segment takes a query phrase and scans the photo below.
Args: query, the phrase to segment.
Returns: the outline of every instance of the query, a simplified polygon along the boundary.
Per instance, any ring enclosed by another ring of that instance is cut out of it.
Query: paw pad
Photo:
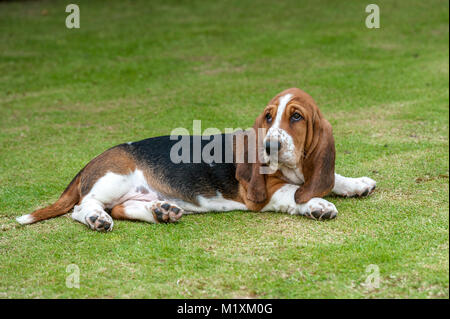
[[[183,214],[183,210],[175,205],[171,204],[167,202],[159,202],[154,205],[150,208],[156,221],[160,223],[169,223],[178,221],[182,216]]]
[[[325,220],[334,219],[337,215],[337,213],[333,211],[325,211],[317,210],[307,214],[306,215],[306,216],[312,219],[319,220]]]
[[[86,216],[86,221],[89,227],[94,230],[99,231],[111,231],[113,227],[113,221],[110,215],[105,212],[99,211],[94,211]]]

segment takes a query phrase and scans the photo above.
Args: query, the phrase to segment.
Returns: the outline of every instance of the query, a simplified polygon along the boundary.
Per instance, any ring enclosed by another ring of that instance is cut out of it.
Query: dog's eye
[[[298,121],[304,118],[297,112],[296,112],[292,114],[291,119],[293,121]]]
[[[272,122],[272,117],[270,113],[267,113],[265,117],[267,122],[270,123]]]

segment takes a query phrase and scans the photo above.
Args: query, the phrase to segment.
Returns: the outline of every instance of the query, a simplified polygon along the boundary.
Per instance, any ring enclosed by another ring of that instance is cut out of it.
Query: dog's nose
[[[265,149],[267,154],[269,155],[272,153],[270,152],[276,153],[280,151],[281,147],[281,143],[278,141],[273,141],[267,140],[265,144]]]

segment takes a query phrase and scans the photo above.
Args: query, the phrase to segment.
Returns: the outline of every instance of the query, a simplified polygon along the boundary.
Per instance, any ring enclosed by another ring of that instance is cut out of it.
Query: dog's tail
[[[30,214],[28,214],[21,216],[16,219],[20,224],[31,224],[40,221],[59,216],[64,214],[71,210],[74,206],[80,199],[81,195],[80,188],[81,172],[76,175],[57,201],[51,205],[47,207],[40,209],[36,210]]]

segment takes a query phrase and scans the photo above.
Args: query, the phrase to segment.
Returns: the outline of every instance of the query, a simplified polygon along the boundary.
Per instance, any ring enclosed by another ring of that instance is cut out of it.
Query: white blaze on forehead
[[[274,125],[272,127],[278,128],[281,122],[282,116],[288,103],[292,97],[292,94],[286,94],[279,99],[279,104],[278,106],[277,113]]]
[[[292,94],[287,94],[279,98],[278,108],[274,124],[270,128],[267,133],[264,139],[263,143],[266,143],[268,140],[280,142],[281,146],[281,151],[272,153],[277,156],[279,162],[290,167],[295,166],[297,159],[295,149],[295,145],[292,136],[285,130],[280,128],[280,124],[287,105],[293,96]],[[265,160],[268,162],[272,162],[269,155],[266,153],[264,153]]]

